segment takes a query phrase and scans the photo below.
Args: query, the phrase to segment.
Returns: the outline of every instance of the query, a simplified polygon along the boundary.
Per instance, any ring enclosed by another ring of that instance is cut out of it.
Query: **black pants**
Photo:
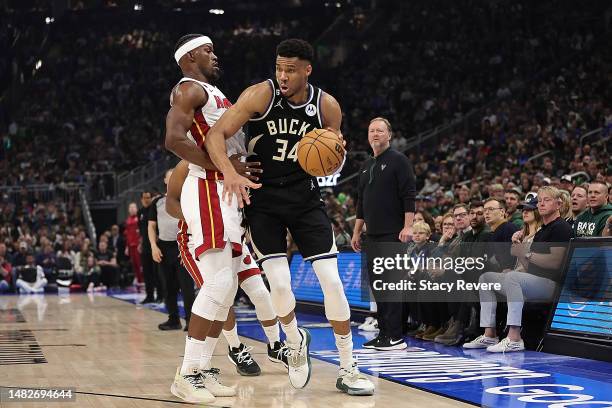
[[[376,292],[371,285],[374,280],[379,279],[370,268],[368,274],[370,281],[370,287],[377,305],[378,324],[380,331],[378,336],[386,336],[395,339],[402,338],[408,314],[408,304],[406,301],[402,302],[383,302],[376,298]],[[399,242],[399,232],[395,234],[375,235],[367,235],[364,245],[364,250],[368,241],[375,242]]]
[[[179,321],[179,314],[177,300],[178,291],[181,290],[183,297],[186,320],[189,321],[191,313],[191,309],[195,299],[194,282],[190,275],[180,263],[178,245],[176,241],[159,241],[158,245],[162,253],[162,260],[160,267],[166,282],[165,302],[169,316],[169,320]]]
[[[160,297],[163,292],[160,286],[160,281],[157,270],[157,266],[152,258],[152,254],[149,243],[142,243],[143,250],[141,254],[141,263],[143,271],[146,295],[147,298],[154,298],[155,290],[157,288],[157,296]]]

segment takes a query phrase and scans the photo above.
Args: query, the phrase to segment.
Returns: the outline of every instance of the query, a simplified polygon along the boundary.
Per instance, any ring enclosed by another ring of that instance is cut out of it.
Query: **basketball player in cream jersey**
[[[234,299],[238,285],[238,272],[245,256],[249,255],[249,250],[243,243],[244,230],[241,226],[242,217],[237,204],[232,205],[222,201],[219,195],[223,188],[223,175],[219,173],[202,147],[208,131],[231,105],[223,93],[212,84],[218,79],[220,72],[212,41],[208,36],[193,34],[181,38],[175,48],[174,57],[184,76],[173,89],[170,99],[171,106],[166,119],[166,147],[183,159],[189,162],[189,173],[183,185],[181,196],[181,209],[191,234],[189,250],[202,279],[205,283],[194,301],[182,366],[177,370],[170,392],[189,403],[211,403],[217,396],[235,396],[235,389],[221,384],[218,379],[219,370],[209,366],[220,333]],[[235,169],[253,180],[257,178],[248,173],[258,172],[252,165],[240,163],[239,155],[245,153],[243,131],[238,131],[228,139],[225,146]],[[277,318],[271,306],[263,320],[271,320]]]
[[[246,89],[238,100],[212,128],[205,143],[212,160],[224,174],[226,182],[222,196],[230,202],[238,201],[242,207],[244,200],[251,242],[270,284],[272,301],[287,337],[289,372],[290,383],[296,388],[305,388],[312,374],[309,353],[310,335],[307,329],[298,328],[295,312],[295,298],[291,289],[291,276],[286,254],[286,235],[289,230],[305,260],[310,261],[320,283],[324,298],[325,313],[332,326],[339,352],[340,368],[335,387],[351,395],[370,395],[374,393],[374,384],[360,373],[353,357],[353,347],[350,323],[350,310],[339,275],[336,256],[337,251],[330,221],[325,212],[316,179],[305,172],[297,161],[297,144],[305,133],[315,128],[328,128],[339,135],[342,116],[341,107],[332,96],[309,83],[314,52],[310,44],[300,38],[281,41],[277,48],[275,78],[254,85]],[[225,142],[246,124],[249,134],[249,152],[255,153],[264,168],[260,186],[237,174],[227,159]]]

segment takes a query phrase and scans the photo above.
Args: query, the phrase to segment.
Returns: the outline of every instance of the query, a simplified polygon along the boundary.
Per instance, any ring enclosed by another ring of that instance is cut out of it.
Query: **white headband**
[[[184,44],[175,52],[174,57],[178,65],[178,63],[182,56],[195,49],[205,44],[213,44],[211,39],[207,36],[201,36],[193,39]]]

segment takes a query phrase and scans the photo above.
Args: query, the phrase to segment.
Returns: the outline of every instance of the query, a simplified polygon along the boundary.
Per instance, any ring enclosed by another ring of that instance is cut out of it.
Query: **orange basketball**
[[[319,177],[330,175],[337,171],[343,162],[344,158],[346,152],[340,139],[334,132],[326,129],[314,129],[303,136],[299,143],[297,151],[298,161],[300,165],[308,174]]]

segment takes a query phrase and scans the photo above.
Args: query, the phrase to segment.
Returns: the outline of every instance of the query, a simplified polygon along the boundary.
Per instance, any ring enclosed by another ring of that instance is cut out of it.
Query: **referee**
[[[361,234],[365,223],[366,229],[366,242],[394,242],[407,242],[410,238],[415,209],[415,196],[416,192],[414,172],[411,163],[405,155],[390,147],[392,128],[388,119],[377,117],[370,121],[368,132],[368,141],[373,150],[373,157],[365,163],[361,169],[358,193],[357,215],[351,245],[356,252],[361,252]],[[403,338],[403,327],[407,316],[403,316],[404,305],[395,303],[382,301],[374,296],[377,305],[379,336],[363,345],[364,347],[380,350],[392,350],[403,349],[408,347]],[[372,285],[373,272],[369,270],[370,285]]]
[[[180,320],[177,301],[179,286],[183,296],[185,315],[187,325],[185,330],[187,330],[192,307],[195,297],[193,280],[185,269],[180,263],[178,245],[176,239],[178,232],[178,220],[170,216],[166,211],[166,195],[160,195],[152,203],[149,211],[148,234],[152,252],[153,260],[159,264],[166,282],[166,288],[165,301],[169,316],[167,321],[158,325],[160,330],[180,330],[182,326]],[[166,172],[164,181],[167,186],[172,172],[172,168]],[[159,238],[156,234],[159,229]]]

